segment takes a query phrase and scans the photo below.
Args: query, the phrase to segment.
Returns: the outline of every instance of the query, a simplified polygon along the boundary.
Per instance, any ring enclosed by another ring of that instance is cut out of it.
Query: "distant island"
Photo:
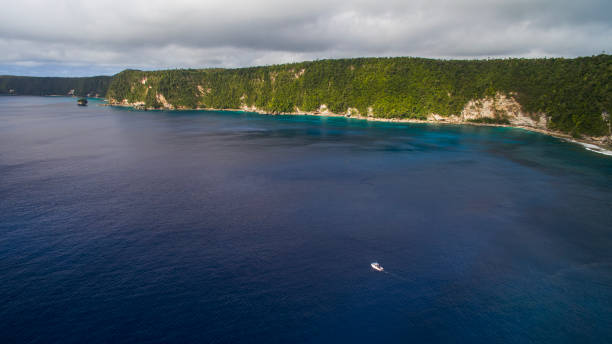
[[[111,105],[126,106],[142,109],[208,109],[253,111],[268,114],[304,114],[353,117],[374,120],[496,125],[509,125],[561,136],[608,147],[612,146],[610,113],[612,109],[612,55],[602,55],[569,59],[563,58],[465,60],[442,60],[406,57],[388,58],[363,58],[324,60],[269,66],[229,69],[193,69],[150,71],[126,70],[111,77],[79,78],[79,87],[67,87],[69,80],[62,80],[62,92],[74,88],[77,95],[94,91],[105,95]],[[23,93],[15,82],[7,82],[5,77],[0,77],[0,93]],[[51,79],[48,84],[43,83],[31,84],[30,90],[52,84]],[[25,86],[28,80],[20,80]]]
[[[0,94],[45,96],[54,95],[60,96],[101,97],[105,97],[107,91],[112,77],[108,76],[80,77],[36,77],[14,76],[0,76]]]

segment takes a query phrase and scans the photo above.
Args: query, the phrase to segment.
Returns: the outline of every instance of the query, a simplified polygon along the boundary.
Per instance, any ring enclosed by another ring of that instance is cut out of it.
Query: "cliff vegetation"
[[[500,95],[507,95],[519,104],[521,112],[533,117],[545,116],[547,129],[576,135],[604,136],[610,134],[609,117],[612,107],[612,55],[600,55],[570,59],[560,58],[473,60],[441,60],[405,57],[391,58],[365,58],[326,60],[258,67],[231,69],[172,70],[152,71],[126,70],[112,77],[107,95],[113,104],[133,105],[148,108],[190,109],[201,108],[230,109],[253,109],[273,113],[286,113],[328,111],[339,114],[347,114],[394,119],[429,119],[433,113],[441,118],[461,115],[469,102],[480,99],[492,99]],[[472,118],[467,121],[483,123],[508,123],[507,113],[502,109],[488,119]]]

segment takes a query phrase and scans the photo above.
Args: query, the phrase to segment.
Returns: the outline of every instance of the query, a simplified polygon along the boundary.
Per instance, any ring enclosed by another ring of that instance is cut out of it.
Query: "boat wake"
[[[386,271],[384,271],[382,272],[396,279],[403,281],[408,281],[408,279],[402,276],[392,272]]]

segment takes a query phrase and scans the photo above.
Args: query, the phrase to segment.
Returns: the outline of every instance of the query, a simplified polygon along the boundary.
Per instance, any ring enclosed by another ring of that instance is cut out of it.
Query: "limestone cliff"
[[[108,91],[109,103],[148,109],[219,109],[253,111],[269,114],[312,114],[391,121],[456,123],[517,126],[575,139],[584,138],[590,142],[605,143],[610,142],[610,120],[607,114],[612,112],[612,98],[609,91],[612,78],[612,55],[600,55],[590,57],[571,59],[514,59],[475,61],[450,60],[446,61],[415,58],[366,58],[314,61],[291,64],[231,69],[217,69],[148,71],[127,70],[114,76]]]

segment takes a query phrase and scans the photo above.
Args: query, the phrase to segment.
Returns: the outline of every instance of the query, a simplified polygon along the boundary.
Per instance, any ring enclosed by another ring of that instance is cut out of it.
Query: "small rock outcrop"
[[[156,95],[156,99],[161,105],[162,103],[163,108],[172,110],[173,109],[175,108],[174,105],[170,104],[166,99],[164,95],[160,93],[157,93]]]

